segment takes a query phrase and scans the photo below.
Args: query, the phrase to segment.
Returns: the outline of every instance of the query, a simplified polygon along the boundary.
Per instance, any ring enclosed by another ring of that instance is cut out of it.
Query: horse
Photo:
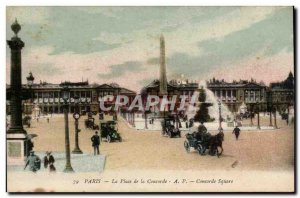
[[[222,143],[224,140],[224,134],[221,130],[218,134],[211,137],[210,142],[209,151],[210,155],[215,155],[216,153],[218,157],[222,154],[223,150]],[[222,148],[221,149],[221,151],[219,154],[218,147]]]

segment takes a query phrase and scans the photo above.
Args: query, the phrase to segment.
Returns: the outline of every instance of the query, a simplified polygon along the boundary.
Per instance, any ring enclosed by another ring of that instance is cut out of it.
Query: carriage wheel
[[[108,134],[107,136],[107,142],[110,143],[111,142],[111,138]]]
[[[190,146],[188,142],[186,141],[184,141],[184,146],[187,152],[190,152]]]

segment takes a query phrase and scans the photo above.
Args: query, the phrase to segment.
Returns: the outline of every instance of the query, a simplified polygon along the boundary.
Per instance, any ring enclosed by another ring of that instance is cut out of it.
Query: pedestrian
[[[49,123],[49,116],[47,119],[47,123]]]
[[[233,131],[232,133],[234,133],[236,137],[236,139],[237,141],[240,134],[240,130],[241,131],[238,127],[239,126],[236,126]]]
[[[96,151],[97,151],[97,155],[98,155],[100,154],[99,149],[100,142],[100,138],[97,131],[95,131],[95,135],[94,135],[91,137],[92,145],[94,149],[94,155],[96,155]]]
[[[24,169],[24,171],[29,164],[29,167],[30,171],[35,172],[39,170],[40,168],[41,161],[39,157],[38,156],[34,154],[34,151],[30,151],[30,155],[27,157],[26,162]]]
[[[38,116],[36,120],[37,120],[38,123],[39,121],[39,117]]]
[[[30,151],[32,151],[34,146],[34,144],[31,139],[27,139],[27,158],[30,154]]]
[[[56,169],[54,165],[55,160],[53,156],[52,154],[51,156],[51,151],[47,151],[46,154],[46,156],[44,158],[44,168],[47,169],[49,165],[49,169],[51,173],[52,172],[56,171]]]

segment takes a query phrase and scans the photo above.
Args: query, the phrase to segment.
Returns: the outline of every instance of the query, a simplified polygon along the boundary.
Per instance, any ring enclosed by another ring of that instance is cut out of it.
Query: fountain
[[[199,99],[199,95],[202,88],[203,89],[205,93],[206,97],[205,98],[205,102],[199,102],[202,100],[195,102],[196,106],[195,108],[193,105],[189,105],[188,109],[187,114],[188,119],[196,118],[195,117],[196,114],[198,118],[197,112],[202,109],[198,109],[201,107],[208,108],[208,117],[206,116],[209,119],[203,120],[205,124],[205,125],[209,131],[217,131],[219,126],[219,113],[218,98],[216,98],[211,90],[207,89],[206,82],[202,80],[199,84],[199,89],[200,90],[194,92],[194,97]],[[221,116],[224,120],[229,121],[233,121],[234,117],[232,113],[232,112],[229,111],[228,107],[224,104],[223,104],[221,100]],[[192,130],[196,130],[196,129],[199,125],[199,119],[198,121],[195,125]],[[227,126],[222,126],[223,128],[227,128]],[[205,110],[201,112],[206,112]],[[207,105],[202,105],[205,104]]]

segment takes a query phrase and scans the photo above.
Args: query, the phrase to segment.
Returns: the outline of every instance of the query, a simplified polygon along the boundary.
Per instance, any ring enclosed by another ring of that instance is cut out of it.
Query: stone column
[[[11,115],[10,122],[10,128],[8,129],[6,138],[7,142],[7,165],[19,164],[24,165],[24,159],[25,153],[27,149],[24,149],[27,141],[26,134],[28,133],[23,129],[22,120],[22,87],[21,56],[21,51],[25,44],[17,35],[21,28],[16,19],[16,21],[10,26],[15,35],[11,39],[7,41],[7,43],[11,50],[11,67],[10,82],[11,86],[10,91],[11,91],[10,102],[10,111]]]
[[[7,42],[11,50],[11,75],[10,73],[11,87],[10,110],[11,114],[10,127],[8,131],[8,133],[22,133],[26,134],[26,132],[23,128],[22,123],[22,103],[21,88],[22,84],[21,79],[22,79],[21,70],[21,51],[24,46],[24,43],[17,35],[21,28],[17,21],[11,26],[11,27],[14,32],[15,32],[15,36],[11,38],[12,39],[7,41]]]

